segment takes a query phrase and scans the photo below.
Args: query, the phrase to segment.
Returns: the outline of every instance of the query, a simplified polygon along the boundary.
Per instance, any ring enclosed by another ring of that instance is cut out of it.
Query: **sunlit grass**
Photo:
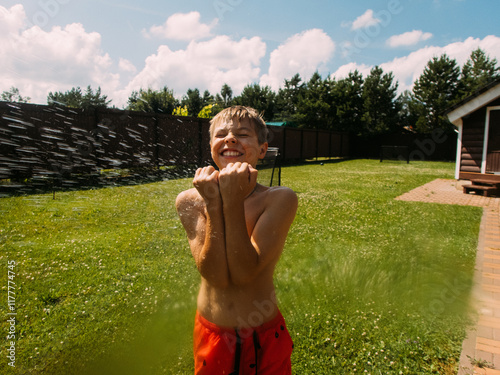
[[[299,193],[300,209],[278,272],[278,287],[290,328],[295,335],[294,368],[297,373],[348,374],[354,373],[425,374],[451,374],[457,371],[457,363],[467,321],[468,298],[471,284],[481,209],[468,207],[396,201],[395,197],[436,178],[452,178],[453,165],[444,163],[380,163],[373,161],[354,161],[346,163],[318,165],[305,168],[288,169],[284,175],[294,177],[287,182]]]
[[[467,301],[470,291],[481,208],[394,201],[394,197],[436,178],[452,178],[454,164],[414,162],[409,164],[361,160],[282,168],[282,184],[294,189],[299,197],[299,209],[276,273],[276,281],[281,308],[295,342],[292,361],[295,374],[317,374],[385,373],[393,374],[454,374],[467,321]],[[137,186],[63,193],[27,196],[0,199],[0,258],[3,265],[3,291],[7,286],[7,260],[16,260],[17,373],[50,374],[192,374],[191,335],[199,277],[190,255],[185,236],[174,209],[174,199],[179,192],[191,186],[189,178]],[[6,357],[1,356],[0,367],[7,368]],[[7,333],[7,322],[3,320],[0,329]]]

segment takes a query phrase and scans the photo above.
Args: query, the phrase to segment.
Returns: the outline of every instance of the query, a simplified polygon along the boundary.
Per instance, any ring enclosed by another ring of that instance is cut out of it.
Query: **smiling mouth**
[[[236,151],[226,150],[228,151],[224,151],[220,154],[223,156],[230,157],[237,157],[242,155],[242,153]]]

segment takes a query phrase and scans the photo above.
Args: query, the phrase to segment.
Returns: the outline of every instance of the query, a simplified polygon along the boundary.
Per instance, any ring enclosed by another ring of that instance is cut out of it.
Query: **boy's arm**
[[[277,261],[283,249],[289,229],[295,217],[298,203],[296,194],[290,189],[282,187],[271,190],[266,196],[265,208],[256,223],[250,237],[246,225],[244,207],[244,197],[233,190],[232,194],[222,194],[224,198],[223,209],[225,221],[226,245],[226,251],[230,277],[232,282],[238,286],[252,282],[266,266]]]
[[[229,282],[229,275],[225,250],[224,221],[222,213],[222,203],[219,196],[218,187],[213,185],[213,180],[207,184],[206,178],[198,174],[194,181],[198,189],[210,195],[210,199],[201,199],[194,189],[183,192],[177,197],[176,206],[181,221],[186,231],[192,254],[198,269],[202,277],[206,279],[211,285],[222,288],[226,287]]]

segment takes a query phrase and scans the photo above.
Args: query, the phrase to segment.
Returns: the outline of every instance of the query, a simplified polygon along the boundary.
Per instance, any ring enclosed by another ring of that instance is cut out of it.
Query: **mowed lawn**
[[[433,162],[379,162],[375,160],[353,160],[282,168],[282,184],[296,190],[299,198],[299,209],[275,276],[280,306],[295,344],[292,362],[295,374],[456,374],[462,339],[470,320],[469,300],[482,209],[474,207],[395,201],[395,197],[437,178],[453,178],[454,164]],[[179,192],[192,186],[189,178],[142,185],[59,193],[6,198],[0,199],[0,258],[2,266],[2,316],[7,317],[8,262],[14,261],[15,303],[15,369],[9,367],[5,349],[0,359],[0,368],[15,374],[191,374],[193,369],[191,339],[199,279],[183,230],[175,212],[174,199]],[[4,338],[8,334],[11,324],[4,318],[0,323]]]

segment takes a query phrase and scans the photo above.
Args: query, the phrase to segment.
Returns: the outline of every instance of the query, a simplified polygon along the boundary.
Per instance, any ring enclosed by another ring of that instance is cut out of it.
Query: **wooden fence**
[[[163,167],[185,165],[203,166],[211,162],[209,142],[209,121],[205,119],[111,109],[100,109],[84,110],[53,106],[0,102],[0,179],[27,179],[33,177],[56,177],[74,175],[97,175],[103,170],[114,169],[134,169],[157,170]],[[284,163],[320,157],[348,157],[350,140],[348,133],[310,130],[270,126],[269,145],[280,149],[280,160]]]
[[[353,151],[350,156],[354,158],[370,158],[375,159],[379,158],[384,159],[383,151],[392,148],[397,153],[392,155],[392,158],[407,162],[427,160],[425,161],[452,161],[456,159],[457,133],[446,133],[440,130],[436,130],[429,134],[418,134],[405,131],[396,132],[391,134],[378,135],[369,138],[363,137],[353,137],[351,147]]]

